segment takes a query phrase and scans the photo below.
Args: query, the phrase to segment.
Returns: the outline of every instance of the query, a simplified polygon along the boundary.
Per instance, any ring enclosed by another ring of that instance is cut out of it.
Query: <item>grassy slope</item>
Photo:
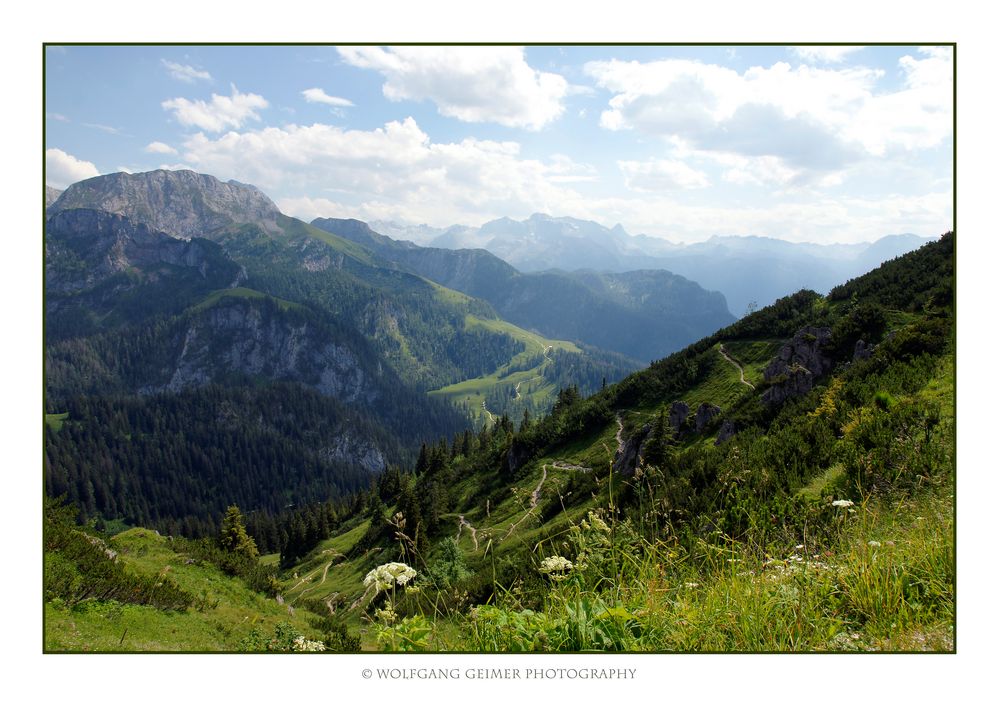
[[[54,431],[60,431],[64,422],[69,416],[68,412],[53,414],[46,414],[44,418],[45,424]]]
[[[198,312],[209,308],[225,297],[233,297],[243,299],[272,299],[283,309],[297,307],[301,307],[302,305],[272,296],[256,290],[245,287],[236,287],[227,289],[217,290],[213,292],[205,299],[191,308],[191,311]]]
[[[508,335],[523,344],[525,348],[490,374],[467,380],[430,392],[430,394],[448,397],[456,404],[467,407],[475,418],[477,424],[492,420],[492,415],[483,404],[490,391],[500,388],[519,391],[526,407],[536,415],[539,408],[548,404],[560,388],[544,379],[540,372],[546,360],[546,353],[553,348],[579,354],[580,349],[568,341],[548,339],[499,319],[486,319],[466,314],[465,328],[470,329],[479,328],[490,332]],[[511,367],[523,362],[531,362],[530,368],[511,372]],[[458,300],[449,295],[465,296],[442,287],[440,292],[447,292],[453,302]]]
[[[435,622],[435,647],[452,650],[524,649],[510,635],[517,621],[532,625],[526,633],[553,635],[578,619],[582,605],[613,607],[639,624],[614,647],[641,650],[789,651],[793,650],[953,650],[953,479],[946,460],[916,493],[866,501],[832,521],[832,535],[802,535],[798,542],[762,547],[736,542],[700,545],[695,555],[666,544],[634,545],[618,562],[613,587],[596,589],[569,582],[553,585],[543,614],[518,614],[515,599],[492,624],[456,613]],[[442,518],[453,527],[470,567],[487,568],[518,549],[522,575],[531,576],[530,562],[565,551],[564,545],[590,509],[607,509],[607,465],[615,447],[616,421],[580,436],[525,465],[506,485],[496,471],[465,472],[457,465],[456,510]],[[728,408],[754,392],[739,381],[738,369],[724,359],[715,344],[704,352],[706,372],[696,386],[677,396],[643,397],[620,414],[628,431],[654,417],[658,408],[682,398],[692,405],[704,400]],[[940,406],[943,421],[931,440],[953,457],[953,353],[938,359],[935,374],[922,386],[897,395],[896,400],[919,399]],[[795,493],[806,511],[835,512],[830,503],[845,479],[844,467],[834,459]],[[726,341],[727,352],[745,368],[747,380],[761,387],[763,369],[782,342],[776,339]],[[552,470],[554,461],[595,469],[588,500],[572,504],[568,499],[572,478],[587,475],[571,470]],[[916,321],[916,315],[891,309],[887,328],[894,330]],[[540,489],[537,509],[529,504],[547,464],[549,477]],[[594,646],[574,636],[560,646],[574,650]],[[468,526],[459,527],[461,517],[477,530],[474,541]],[[571,507],[546,511],[563,500]],[[497,485],[491,493],[478,489]]]
[[[209,608],[200,611],[192,608],[182,612],[159,610],[150,606],[123,604],[112,601],[85,601],[69,609],[58,602],[48,602],[45,606],[45,649],[53,651],[233,651],[240,649],[240,643],[254,627],[269,635],[279,623],[288,623],[305,635],[313,634],[302,612],[293,613],[277,602],[249,589],[241,580],[225,575],[215,567],[198,562],[188,563],[189,557],[175,552],[167,538],[145,529],[135,528],[114,536],[109,543],[129,570],[139,574],[168,576],[182,588],[205,600]]]

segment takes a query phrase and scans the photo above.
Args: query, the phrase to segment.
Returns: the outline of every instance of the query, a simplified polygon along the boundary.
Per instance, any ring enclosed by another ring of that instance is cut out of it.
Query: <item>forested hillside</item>
[[[668,354],[734,320],[720,292],[708,292],[692,281],[663,269],[610,273],[595,271],[523,273],[485,250],[423,247],[373,232],[363,221],[336,219],[315,219],[312,225],[359,243],[379,257],[456,290],[488,301],[505,320],[551,337],[578,342],[630,357],[644,363]]]
[[[954,234],[950,234],[823,295],[805,291],[784,298],[586,398],[572,387],[560,390],[550,413],[515,424],[510,418],[422,443],[412,469],[387,465],[368,491],[346,502],[294,506],[276,520],[247,524],[258,543],[273,553],[229,571],[301,613],[315,611],[363,649],[490,651],[952,651],[954,646]],[[51,645],[80,646],[61,628],[74,611],[54,586],[50,593]],[[232,627],[228,646],[251,645],[250,628]],[[320,629],[302,629],[302,640],[324,640]],[[224,566],[231,549],[209,558]],[[181,613],[190,616],[204,610],[193,604]],[[160,608],[143,608],[151,616],[167,616]],[[96,603],[104,612],[120,598]],[[178,560],[162,552],[161,563]]]

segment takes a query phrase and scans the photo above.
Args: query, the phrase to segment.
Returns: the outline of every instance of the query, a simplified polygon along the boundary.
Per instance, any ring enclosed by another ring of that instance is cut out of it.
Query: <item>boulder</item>
[[[832,335],[831,329],[807,326],[798,330],[790,341],[781,347],[777,355],[764,370],[764,380],[771,381],[782,375],[787,375],[792,366],[797,365],[806,369],[815,377],[823,376],[832,366],[833,362],[831,358],[824,354],[823,349],[830,343]]]
[[[704,402],[699,405],[695,414],[695,429],[699,434],[721,411],[721,407]]]
[[[684,423],[689,415],[690,411],[690,407],[684,402],[680,401],[676,401],[671,404],[669,412],[669,422],[675,434],[679,435],[682,431]]]
[[[800,396],[810,391],[814,384],[814,380],[828,372],[833,367],[833,360],[823,351],[832,339],[831,329],[826,327],[820,328],[807,326],[798,330],[790,341],[781,347],[777,355],[764,370],[764,379],[772,385],[761,396],[762,401],[771,406],[779,405],[791,397]]]
[[[643,445],[651,432],[652,427],[651,423],[646,423],[633,434],[628,439],[619,450],[616,455],[612,468],[615,475],[622,476],[633,476],[639,459],[641,458]]]
[[[855,346],[852,360],[854,361],[871,358],[875,345],[866,343],[863,339],[858,339]]]
[[[722,424],[719,430],[715,443],[715,445],[719,445],[734,436],[736,432],[734,423],[730,420],[725,420]]]

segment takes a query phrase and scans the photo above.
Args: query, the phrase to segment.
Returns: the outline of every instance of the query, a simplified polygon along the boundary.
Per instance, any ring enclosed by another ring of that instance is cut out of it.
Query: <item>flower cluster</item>
[[[590,529],[590,527],[598,531],[606,533],[610,533],[611,531],[610,527],[604,522],[600,516],[592,511],[588,512],[589,523],[584,519],[581,524],[584,529]]]
[[[560,574],[572,570],[573,564],[566,558],[559,556],[553,556],[543,559],[538,570],[544,574]]]
[[[404,563],[394,562],[376,567],[369,572],[362,583],[366,587],[374,586],[376,592],[390,588],[395,585],[403,586],[416,576],[416,571]]]
[[[292,646],[292,650],[298,652],[324,652],[326,649],[324,643],[321,641],[307,639],[303,636],[300,635],[294,639]]]
[[[852,506],[855,504],[850,500],[841,499],[843,500],[837,500],[832,502],[832,506],[842,508],[847,508]]]

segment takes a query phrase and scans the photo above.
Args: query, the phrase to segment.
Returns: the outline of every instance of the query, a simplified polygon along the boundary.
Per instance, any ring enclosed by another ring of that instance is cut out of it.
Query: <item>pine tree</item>
[[[662,468],[668,455],[673,439],[673,431],[668,418],[665,407],[662,407],[654,423],[648,439],[643,448],[643,457],[646,464]]]
[[[223,519],[219,535],[219,544],[224,551],[253,559],[257,558],[258,552],[256,544],[246,531],[243,517],[237,505],[230,505]]]

